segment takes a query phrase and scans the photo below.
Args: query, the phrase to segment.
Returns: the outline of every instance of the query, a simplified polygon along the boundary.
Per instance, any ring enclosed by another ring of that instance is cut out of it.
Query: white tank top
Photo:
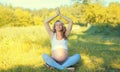
[[[67,39],[57,40],[56,37],[56,33],[54,33],[52,40],[51,38],[52,51],[59,48],[63,48],[67,50],[68,50],[68,40]]]

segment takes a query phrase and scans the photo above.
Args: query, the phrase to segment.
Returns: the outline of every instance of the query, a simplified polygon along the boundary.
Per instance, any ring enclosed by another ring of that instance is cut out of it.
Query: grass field
[[[44,63],[41,56],[44,53],[51,54],[51,49],[50,40],[48,35],[44,27],[36,26],[32,26],[30,27],[10,27],[0,28],[0,72],[58,72],[58,70],[49,70],[49,69],[44,67],[43,65]],[[70,56],[76,53],[82,54],[81,55],[81,60],[75,65],[76,69],[76,72],[120,72],[120,37],[118,36],[111,36],[98,34],[94,35],[89,34],[82,32],[87,29],[85,27],[81,28],[75,29],[77,27],[73,26],[73,29],[69,37],[69,54]],[[60,71],[63,72],[67,72],[67,70],[63,70],[65,71]]]

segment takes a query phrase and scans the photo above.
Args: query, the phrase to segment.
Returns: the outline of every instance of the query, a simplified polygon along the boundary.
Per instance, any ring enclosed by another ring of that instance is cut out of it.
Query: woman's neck
[[[59,36],[62,36],[63,34],[63,33],[59,31],[55,33]]]
[[[56,32],[57,39],[59,39],[63,38],[63,33],[61,32]]]

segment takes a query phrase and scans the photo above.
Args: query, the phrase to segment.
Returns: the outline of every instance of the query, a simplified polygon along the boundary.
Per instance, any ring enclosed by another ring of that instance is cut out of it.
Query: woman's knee
[[[44,59],[48,57],[48,54],[42,54],[42,58]]]
[[[74,56],[79,59],[81,58],[80,54],[75,54]]]

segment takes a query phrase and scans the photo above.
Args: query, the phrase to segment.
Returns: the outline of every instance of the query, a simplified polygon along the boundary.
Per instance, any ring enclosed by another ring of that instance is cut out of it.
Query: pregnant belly
[[[66,49],[62,48],[57,48],[59,49],[56,49],[52,51],[52,55],[53,59],[54,59],[59,62],[62,62],[66,60],[68,56],[68,53]]]

